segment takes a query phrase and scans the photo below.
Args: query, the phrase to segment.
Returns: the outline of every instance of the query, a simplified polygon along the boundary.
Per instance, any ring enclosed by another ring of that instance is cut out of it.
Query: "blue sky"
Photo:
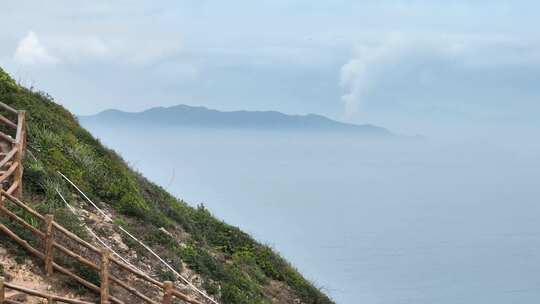
[[[114,1],[77,1],[20,1],[4,4],[0,16],[0,64],[26,85],[47,91],[68,108],[79,114],[88,114],[111,108],[135,111],[155,106],[166,106],[182,103],[222,109],[278,110],[289,113],[317,113],[356,123],[376,123],[404,133],[447,134],[475,131],[486,133],[512,126],[529,130],[538,126],[536,122],[539,113],[540,45],[538,13],[540,5],[533,1],[347,1],[343,0],[325,1]]]

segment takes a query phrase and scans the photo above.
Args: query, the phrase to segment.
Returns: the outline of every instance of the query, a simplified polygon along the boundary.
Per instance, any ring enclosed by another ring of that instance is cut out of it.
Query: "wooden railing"
[[[19,292],[23,294],[32,296],[40,298],[46,300],[47,304],[61,303],[76,304],[93,304],[92,302],[88,302],[74,299],[65,298],[31,289],[30,289],[5,282],[4,278],[0,276],[0,304],[23,304],[25,303],[6,298],[6,292],[8,289]]]
[[[22,193],[22,188],[23,166],[22,161],[26,145],[26,115],[25,111],[18,111],[0,101],[0,124],[3,128],[0,132],[0,140],[3,144],[0,148],[0,179],[0,188],[6,190],[7,193],[20,197]]]
[[[108,249],[98,248],[82,239],[55,221],[53,215],[42,215],[21,200],[23,167],[22,161],[26,143],[26,127],[25,112],[16,110],[5,104],[0,102],[0,143],[3,150],[0,159],[0,214],[12,224],[18,225],[20,232],[29,232],[33,235],[32,239],[28,240],[15,233],[13,229],[0,222],[0,232],[6,235],[34,256],[43,261],[45,272],[48,277],[55,271],[62,274],[99,295],[99,303],[130,304],[134,302],[124,302],[115,294],[111,294],[111,286],[116,287],[130,297],[138,299],[137,303],[163,304],[171,304],[176,299],[192,304],[202,304],[176,289],[172,281],[161,282],[125,263],[120,259],[112,255]],[[99,274],[99,280],[92,283],[88,278],[84,278],[72,269],[89,269]],[[45,295],[8,284],[4,286],[35,296],[43,297]],[[136,282],[143,282],[144,290],[140,290],[130,284],[126,277],[134,277]],[[69,303],[89,303],[84,301],[60,299],[56,297],[47,295],[57,301]],[[2,131],[7,129],[16,132],[13,136]],[[15,302],[0,298],[0,304]],[[16,123],[9,119],[9,115],[16,116]]]
[[[110,286],[114,284],[145,303],[156,304],[171,304],[174,298],[193,304],[200,304],[202,303],[189,297],[175,288],[172,282],[161,282],[125,263],[111,254],[108,249],[100,249],[82,239],[55,221],[53,215],[42,215],[14,196],[0,189],[0,213],[6,216],[34,235],[33,241],[41,244],[40,249],[18,235],[1,222],[0,231],[10,238],[43,262],[46,275],[50,276],[56,271],[68,277],[92,291],[100,294],[100,304],[111,303],[122,304],[126,303],[110,293]],[[79,270],[82,265],[99,273],[99,286],[82,277],[55,260],[55,258],[62,260],[69,258],[80,265],[72,267]],[[128,283],[125,279],[125,274],[130,275],[145,283],[146,289],[142,292]],[[42,229],[38,229],[13,211],[13,207],[18,208],[36,221],[41,223]]]

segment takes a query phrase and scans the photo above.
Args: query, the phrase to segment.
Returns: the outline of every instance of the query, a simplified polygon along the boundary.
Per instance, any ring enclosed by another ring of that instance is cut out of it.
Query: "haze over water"
[[[367,303],[455,304],[460,303],[534,303],[540,301],[540,186],[539,145],[534,143],[464,139],[455,140],[397,141],[363,140],[353,136],[266,132],[175,129],[163,130],[130,126],[85,125],[106,144],[121,153],[123,157],[146,176],[194,206],[201,202],[218,217],[276,248],[304,274],[328,292],[337,302],[346,304]]]

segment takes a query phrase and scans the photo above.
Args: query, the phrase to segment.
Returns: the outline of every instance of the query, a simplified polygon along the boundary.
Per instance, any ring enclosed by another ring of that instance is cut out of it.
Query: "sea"
[[[288,260],[306,277],[338,303],[353,304],[479,304],[540,303],[540,145],[533,140],[461,138],[454,139],[422,138],[367,139],[357,135],[286,131],[194,129],[139,126],[84,125],[107,146],[114,149],[134,168],[178,197],[193,205],[203,204],[217,217],[246,231],[259,241],[271,246]]]

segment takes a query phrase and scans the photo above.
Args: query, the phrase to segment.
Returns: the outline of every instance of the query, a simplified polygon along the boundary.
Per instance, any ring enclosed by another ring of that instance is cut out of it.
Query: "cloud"
[[[128,64],[139,65],[143,65],[154,64],[167,58],[180,54],[183,49],[183,43],[179,37],[175,36],[165,37],[155,38],[148,42],[145,41],[141,43],[138,37],[131,37],[131,39],[121,41],[121,44],[117,45],[115,50],[117,56],[120,61]]]
[[[135,35],[125,35],[121,37],[105,34],[103,38],[93,35],[59,34],[49,36],[47,41],[50,49],[62,59],[62,62],[77,63],[83,63],[86,61],[103,61],[116,64],[137,65],[144,65],[155,64],[172,56],[179,54],[183,49],[183,44],[180,38],[175,36],[171,37],[167,36],[153,37],[149,40],[143,39],[139,36]]]
[[[46,44],[43,43],[41,38],[33,31],[29,31],[18,43],[13,58],[16,63],[29,66],[38,65],[47,65],[63,63],[75,63],[87,60],[102,59],[112,54],[111,50],[103,40],[98,37],[93,36],[71,35],[47,35],[44,40]]]
[[[25,65],[34,65],[51,64],[55,64],[59,62],[59,59],[50,54],[48,50],[42,45],[36,33],[30,30],[24,38],[20,40],[14,54],[14,60],[18,63]]]
[[[57,36],[49,37],[48,41],[51,49],[64,61],[69,62],[78,62],[87,59],[104,58],[110,54],[110,49],[104,41],[98,37],[92,36],[70,35],[59,35]]]

